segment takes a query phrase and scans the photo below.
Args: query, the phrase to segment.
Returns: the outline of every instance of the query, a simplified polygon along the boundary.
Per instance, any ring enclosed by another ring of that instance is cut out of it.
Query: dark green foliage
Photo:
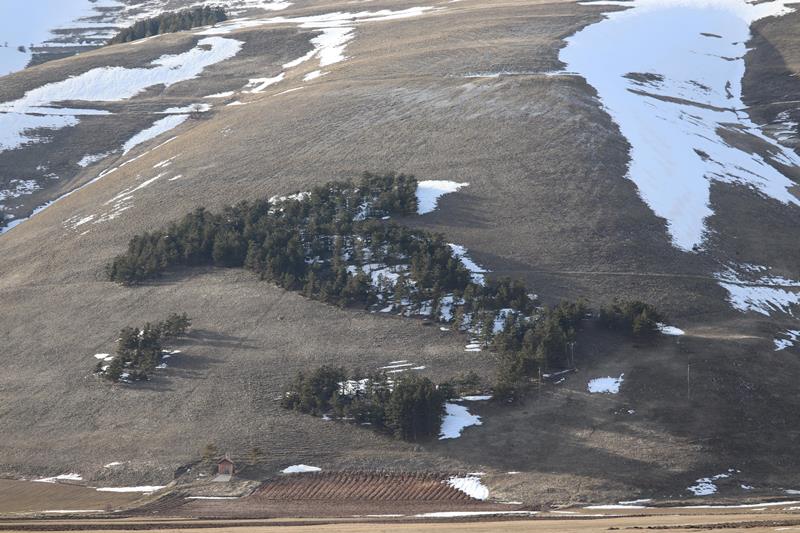
[[[121,30],[115,37],[110,40],[108,44],[117,44],[136,40],[160,34],[171,33],[187,30],[197,27],[211,25],[227,20],[226,11],[221,7],[215,7],[205,6],[173,12],[164,13],[156,17],[138,21],[132,26]]]
[[[106,267],[109,279],[130,285],[154,278],[170,267],[204,265],[246,268],[286,289],[301,291],[305,296],[340,306],[370,306],[391,296],[394,302],[418,309],[426,305],[438,310],[445,295],[464,302],[453,310],[460,324],[466,313],[474,317],[473,323],[485,323],[483,334],[487,343],[491,340],[495,313],[502,309],[511,309],[524,315],[532,313],[535,305],[523,283],[506,278],[488,281],[485,286],[473,282],[469,273],[440,235],[410,229],[379,219],[387,215],[408,215],[416,212],[416,178],[391,173],[383,176],[365,173],[359,182],[332,182],[315,188],[306,195],[273,202],[258,200],[227,207],[218,215],[200,208],[162,230],[137,236],[130,241],[127,252],[117,257]],[[385,264],[387,268],[402,265],[396,285],[375,283],[357,267],[367,263]]]
[[[386,416],[385,421],[386,427],[392,431],[396,437],[409,441],[416,441],[437,435],[440,429],[444,412],[445,399],[442,394],[428,378],[420,377],[414,374],[406,374],[397,381],[385,409]]]
[[[142,328],[126,327],[121,330],[117,342],[116,353],[107,366],[103,365],[103,361],[99,361],[94,371],[112,382],[147,380],[149,375],[162,360],[162,340],[166,338],[174,338],[184,335],[192,322],[185,313],[181,314],[173,313],[165,320],[156,324],[147,323]]]
[[[131,284],[154,278],[170,267],[179,266],[216,265],[226,267],[244,267],[290,290],[302,290],[309,296],[342,305],[367,304],[370,299],[366,276],[350,281],[341,253],[346,250],[362,258],[369,248],[389,256],[406,254],[411,257],[412,275],[421,280],[423,287],[431,290],[436,279],[443,290],[464,287],[470,278],[459,261],[453,261],[448,248],[441,238],[373,219],[385,215],[407,215],[416,212],[416,179],[411,176],[389,174],[382,176],[365,173],[359,184],[336,182],[314,188],[305,199],[271,202],[262,199],[230,206],[217,215],[200,208],[164,230],[133,237],[126,253],[116,258],[106,269],[110,280]]]
[[[166,318],[160,325],[161,332],[163,336],[169,338],[183,336],[191,325],[191,321],[188,317],[186,313],[179,314],[173,313]]]
[[[455,398],[468,395],[475,395],[483,393],[485,388],[482,378],[475,371],[468,371],[440,385],[440,388],[447,399]]]
[[[401,377],[392,387],[385,374],[374,374],[366,377],[355,372],[349,380],[344,369],[324,366],[308,373],[299,373],[280,403],[284,408],[293,409],[318,416],[329,413],[341,418],[352,418],[355,423],[368,424],[377,430],[385,431],[401,439],[412,441],[427,439],[438,434],[444,413],[444,405],[447,395],[428,379],[411,374]]]
[[[564,302],[553,308],[542,308],[534,319],[530,320],[507,319],[503,331],[494,337],[492,346],[498,353],[498,367],[496,380],[493,388],[495,399],[499,401],[512,402],[522,398],[532,378],[551,369],[563,369],[569,367],[569,343],[575,340],[576,331],[580,321],[586,314],[587,309],[584,301],[573,303]]]
[[[344,369],[327,366],[323,366],[307,375],[299,373],[289,391],[282,399],[282,407],[299,410],[306,413],[321,415],[332,408],[335,396],[341,388],[340,383],[347,381]]]
[[[600,310],[600,322],[607,328],[640,337],[650,337],[658,333],[658,323],[664,321],[663,317],[655,308],[648,304],[640,301],[615,300],[612,304]]]

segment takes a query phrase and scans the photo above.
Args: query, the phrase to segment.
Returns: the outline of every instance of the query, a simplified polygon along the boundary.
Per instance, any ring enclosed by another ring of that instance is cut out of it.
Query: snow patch
[[[248,83],[245,87],[245,93],[258,94],[262,92],[270,86],[280,82],[284,79],[285,75],[283,72],[274,77],[266,78],[258,78],[250,79]]]
[[[657,327],[660,332],[665,335],[672,336],[681,336],[685,335],[685,331],[674,326],[670,326],[663,323],[657,323]]]
[[[318,78],[326,74],[319,70],[315,70],[313,71],[308,73],[303,77],[303,81],[310,81]]]
[[[539,513],[535,511],[443,511],[439,512],[433,512],[418,514],[414,517],[423,518],[449,518],[466,517],[489,516],[504,516],[508,515],[521,516],[534,516]]]
[[[469,410],[464,406],[449,402],[445,404],[445,415],[443,419],[440,431],[439,440],[452,439],[460,437],[464,429],[471,426],[480,426],[482,423],[480,416],[470,414]]]
[[[83,481],[82,475],[75,473],[69,473],[67,474],[63,474],[52,477],[41,478],[33,480],[35,482],[51,483],[55,483],[59,481]]]
[[[769,317],[774,313],[782,313],[792,315],[792,308],[800,303],[800,282],[782,277],[762,274],[769,268],[763,267],[763,271],[755,270],[753,265],[737,265],[733,267],[729,267],[724,271],[714,274],[719,283],[728,293],[728,301],[734,309],[743,312],[755,312]]]
[[[485,274],[489,271],[476,263],[468,256],[467,249],[463,246],[451,243],[448,244],[452,251],[454,256],[460,260],[465,267],[471,274],[473,282],[481,285],[485,284]]]
[[[209,95],[205,96],[204,98],[214,99],[221,98],[225,98],[233,96],[236,93],[233,91],[224,91],[226,92],[222,92]]]
[[[597,510],[609,510],[632,509],[645,509],[649,508],[643,505],[631,504],[626,504],[620,503],[618,504],[609,504],[595,505],[585,506],[584,509]]]
[[[85,168],[95,163],[100,161],[113,153],[111,152],[102,153],[90,155],[88,154],[82,157],[77,163],[79,167]]]
[[[280,471],[285,474],[296,473],[304,473],[317,472],[321,471],[321,468],[302,464],[293,465],[286,468]]]
[[[100,487],[95,490],[102,492],[127,493],[143,493],[147,494],[152,493],[165,488],[165,486],[146,485],[142,486],[120,487]]]
[[[459,401],[487,401],[492,399],[492,395],[469,395],[461,397],[457,400]]]
[[[596,378],[589,381],[587,386],[590,393],[597,393],[618,394],[620,386],[624,380],[624,373],[617,378],[611,377],[606,377]]]
[[[728,471],[711,477],[701,478],[696,480],[694,485],[687,488],[687,491],[691,492],[694,496],[708,496],[717,493],[718,488],[715,482],[723,479],[730,478],[732,474],[737,471],[734,469],[729,469]]]
[[[460,491],[475,499],[482,500],[488,499],[489,495],[489,490],[481,481],[480,477],[467,475],[463,477],[453,476],[447,479],[445,483],[451,487]]]
[[[136,134],[127,141],[123,146],[123,156],[134,148],[139,145],[155,138],[175,128],[185,122],[189,117],[188,115],[174,114],[156,121],[148,128]]]
[[[800,330],[788,330],[779,334],[786,338],[774,338],[775,351],[780,351],[794,346],[800,337]]]
[[[436,210],[439,198],[444,195],[456,192],[460,189],[469,185],[469,183],[460,183],[452,181],[442,180],[426,180],[418,182],[417,194],[418,214],[422,215]]]

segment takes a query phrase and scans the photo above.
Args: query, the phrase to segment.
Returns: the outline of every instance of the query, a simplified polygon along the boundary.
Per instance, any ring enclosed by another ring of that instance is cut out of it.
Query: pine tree
[[[119,381],[124,368],[124,364],[121,357],[117,356],[111,360],[108,367],[105,372],[104,377],[111,381],[115,382]]]

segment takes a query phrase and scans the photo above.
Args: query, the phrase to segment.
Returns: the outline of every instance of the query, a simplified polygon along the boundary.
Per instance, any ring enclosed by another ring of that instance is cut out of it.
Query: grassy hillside
[[[709,253],[687,254],[670,246],[663,221],[654,217],[625,178],[628,145],[581,77],[546,74],[560,68],[557,55],[565,37],[599,18],[600,8],[559,1],[467,0],[427,5],[438,8],[411,18],[357,23],[344,60],[326,67],[327,75],[304,81],[315,65],[286,68],[284,80],[257,93],[241,92],[250,79],[276,77],[289,62],[310,51],[315,30],[288,23],[234,29],[223,37],[244,42],[237,56],[209,67],[196,79],[150,89],[124,102],[107,104],[115,120],[87,117],[77,127],[58,130],[50,144],[32,146],[0,161],[0,171],[32,167],[44,158],[73,171],[79,158],[118,147],[167,107],[210,102],[210,112],[194,114],[176,129],[125,154],[115,153],[32,197],[20,212],[93,179],[103,170],[120,167],[0,236],[0,360],[7,371],[0,374],[0,473],[29,476],[70,472],[114,484],[170,481],[176,468],[197,459],[207,443],[241,455],[256,446],[265,451],[265,471],[303,462],[329,469],[484,470],[499,495],[539,503],[655,496],[683,497],[694,480],[738,467],[741,482],[765,490],[791,487],[796,480],[797,360],[791,352],[773,352],[773,334],[790,319],[741,314],[731,309],[713,275],[722,259],[768,257],[790,278],[800,276],[794,256],[796,211],[763,210],[750,190],[726,190],[713,199],[735,207],[709,224],[734,236],[712,240]],[[496,364],[491,352],[465,352],[466,336],[416,321],[330,306],[262,282],[247,271],[204,267],[175,272],[134,289],[105,281],[103,269],[138,233],[155,230],[199,206],[214,210],[243,200],[287,194],[335,179],[349,179],[365,170],[406,172],[427,179],[469,182],[469,186],[442,198],[434,213],[397,219],[405,225],[442,233],[494,273],[524,279],[546,304],[585,296],[595,307],[616,297],[642,299],[660,307],[688,336],[639,345],[585,326],[576,345],[577,372],[518,407],[474,406],[484,426],[467,429],[461,438],[414,445],[279,408],[278,398],[296,371],[328,363],[371,370],[402,359],[427,367],[419,373],[438,381],[471,369],[490,379]],[[110,352],[121,327],[158,320],[172,312],[187,312],[194,328],[168,369],[149,382],[129,386],[108,383],[92,375],[96,353]],[[3,79],[0,101],[14,100],[34,87],[106,65],[135,67],[194,48],[203,36],[183,32],[111,47],[42,65]],[[300,1],[279,16],[292,17],[355,9],[349,4]],[[588,380],[626,374],[619,395],[589,394]],[[368,10],[411,8],[418,4],[389,0],[368,3]],[[500,71],[521,73],[497,77],[470,77]],[[114,460],[126,465],[112,472],[102,466]],[[687,399],[686,366],[691,365],[691,394]],[[237,94],[211,99],[203,97],[230,91]]]

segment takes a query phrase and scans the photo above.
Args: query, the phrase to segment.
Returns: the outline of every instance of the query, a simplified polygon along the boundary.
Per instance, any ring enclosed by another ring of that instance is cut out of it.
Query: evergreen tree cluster
[[[323,366],[307,373],[300,372],[280,402],[283,407],[318,416],[328,415],[351,420],[358,424],[367,424],[377,430],[389,433],[400,439],[411,441],[424,440],[438,435],[444,414],[444,404],[448,398],[445,387],[437,387],[430,379],[409,373],[394,381],[388,379],[385,373],[376,373],[366,376],[357,372],[349,375],[344,369],[330,366]]]
[[[457,328],[479,330],[484,323],[488,344],[497,313],[506,308],[524,316],[532,313],[536,305],[523,283],[505,278],[476,283],[441,235],[407,228],[383,219],[388,216],[416,213],[416,178],[393,174],[379,175],[365,173],[359,182],[333,182],[314,188],[311,192],[286,198],[245,202],[224,208],[219,215],[200,208],[162,230],[136,236],[130,241],[127,252],[115,258],[106,268],[110,280],[132,285],[157,277],[171,267],[208,265],[245,268],[282,287],[334,305],[367,307],[393,305],[397,310],[412,309],[418,314],[456,323]],[[378,264],[387,275],[370,276],[368,268]]]
[[[184,336],[191,324],[191,320],[184,314],[170,314],[164,321],[155,324],[147,323],[142,327],[126,327],[121,330],[117,342],[116,352],[110,361],[99,361],[95,370],[96,373],[113,382],[124,381],[128,382],[148,379],[148,375],[161,363],[163,356],[162,340]]]
[[[158,16],[138,21],[133,25],[120,31],[117,35],[110,40],[108,44],[116,44],[129,42],[160,34],[173,33],[203,26],[212,25],[227,20],[227,16],[223,7],[217,7],[205,6],[173,12],[164,13]]]
[[[463,292],[471,283],[469,274],[459,259],[455,257],[441,236],[406,228],[381,219],[391,215],[408,215],[416,212],[416,180],[411,176],[389,174],[381,176],[366,173],[358,184],[350,182],[334,182],[313,189],[310,193],[284,199],[258,200],[227,207],[218,215],[200,208],[162,230],[133,237],[126,253],[114,259],[107,267],[107,276],[111,280],[131,285],[157,277],[170,267],[209,265],[246,268],[289,290],[303,291],[306,296],[341,306],[355,305],[366,306],[376,303],[391,284],[387,279],[376,285],[368,274],[356,267],[376,262],[401,270],[397,284],[398,298],[421,305],[423,300],[438,297],[449,291]]]
[[[599,316],[600,323],[610,329],[642,338],[652,337],[659,331],[658,324],[664,320],[663,316],[651,305],[640,301],[616,300],[611,305],[601,308]]]
[[[587,306],[582,300],[574,303],[564,302],[552,308],[541,308],[533,319],[521,319],[511,316],[507,318],[502,331],[493,338],[492,347],[498,354],[498,365],[496,381],[493,388],[495,399],[501,401],[515,401],[521,398],[528,387],[531,378],[545,372],[568,368],[570,364],[570,351],[569,344],[575,340],[578,325],[587,313]]]

